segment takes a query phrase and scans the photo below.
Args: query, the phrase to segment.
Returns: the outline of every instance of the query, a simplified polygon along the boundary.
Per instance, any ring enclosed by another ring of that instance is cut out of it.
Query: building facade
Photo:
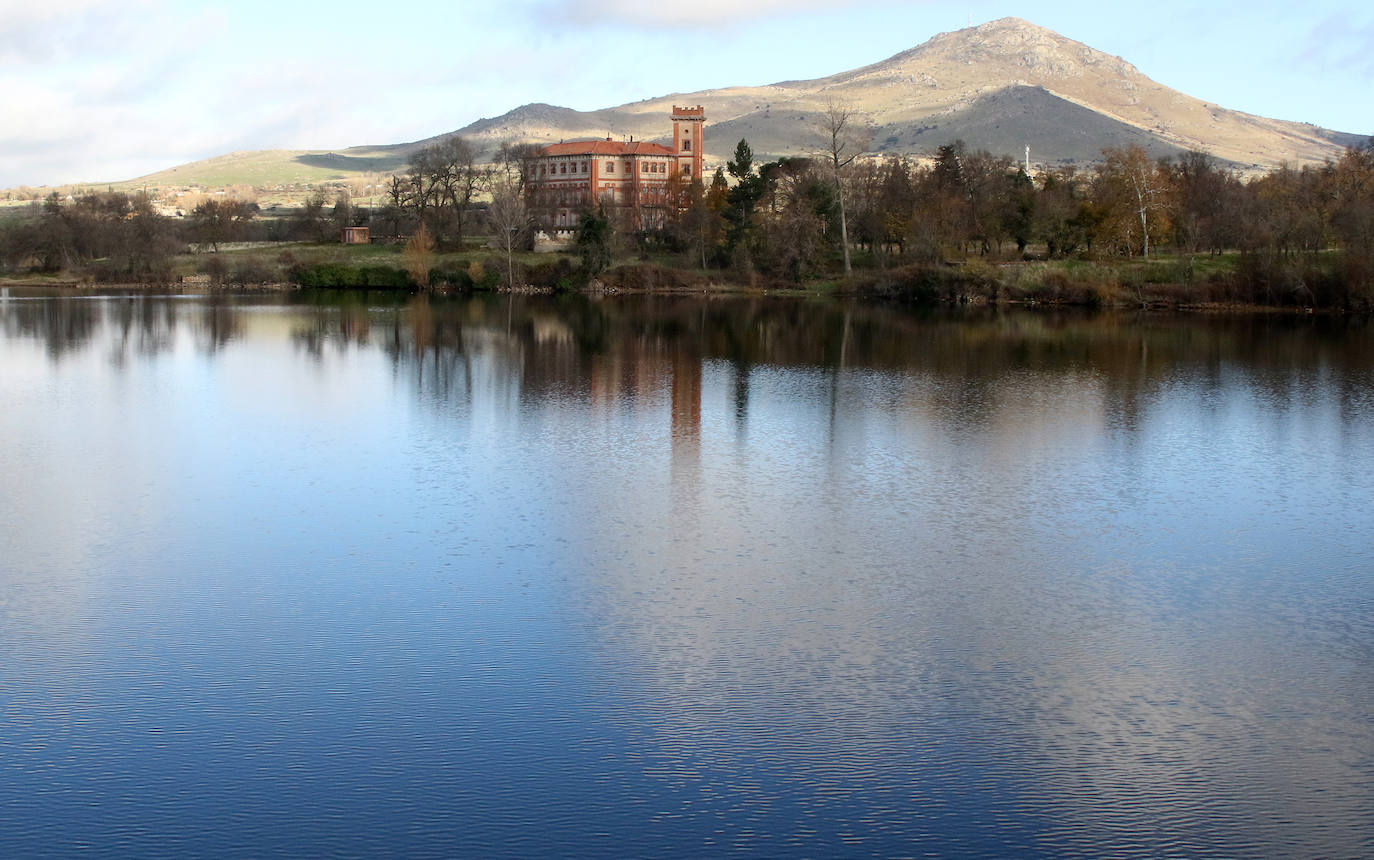
[[[528,206],[545,230],[555,233],[574,230],[581,214],[602,205],[627,213],[641,228],[660,224],[668,207],[677,203],[671,199],[674,191],[702,175],[702,147],[705,116],[703,106],[672,108],[673,133],[671,146],[639,141],[616,142],[610,139],[549,144],[525,163]]]

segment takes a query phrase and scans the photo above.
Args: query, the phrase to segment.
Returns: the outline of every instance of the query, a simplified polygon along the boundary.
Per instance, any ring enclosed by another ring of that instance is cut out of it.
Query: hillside
[[[1241,168],[1273,168],[1282,162],[1308,163],[1338,156],[1344,147],[1364,138],[1304,124],[1255,116],[1209,104],[1150,80],[1129,63],[1020,19],[1008,18],[942,35],[878,63],[815,80],[678,93],[587,113],[545,104],[524,105],[499,117],[482,119],[452,133],[411,143],[349,148],[341,151],[239,153],[183,166],[134,180],[146,184],[205,184],[319,182],[398,170],[414,150],[455,133],[468,137],[488,152],[505,140],[545,143],[606,136],[664,141],[672,104],[702,104],[707,108],[707,158],[723,162],[743,136],[761,157],[804,153],[816,146],[815,119],[830,100],[851,105],[873,131],[871,152],[928,155],[936,146],[961,138],[972,147],[1020,157],[1027,144],[1036,163],[1090,162],[1104,149],[1135,143],[1160,156],[1200,148]]]

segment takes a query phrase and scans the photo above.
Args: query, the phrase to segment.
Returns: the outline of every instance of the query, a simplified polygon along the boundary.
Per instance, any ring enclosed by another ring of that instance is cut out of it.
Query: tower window
[[[691,151],[691,142],[690,138],[683,137],[682,146],[683,151]]]

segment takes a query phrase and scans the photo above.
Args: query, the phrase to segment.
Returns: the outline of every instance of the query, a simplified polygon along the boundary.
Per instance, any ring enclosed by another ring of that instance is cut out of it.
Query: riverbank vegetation
[[[674,188],[676,205],[648,215],[602,205],[583,214],[578,231],[552,253],[532,253],[548,214],[528,204],[521,184],[528,147],[504,146],[493,164],[480,164],[472,148],[457,138],[418,153],[405,173],[390,178],[384,203],[359,208],[344,191],[330,198],[318,190],[298,207],[263,212],[248,193],[206,197],[176,214],[148,194],[107,191],[47,199],[0,215],[0,278],[31,283],[172,283],[210,288],[280,285],[445,291],[495,289],[779,289],[870,294],[916,301],[1064,303],[1090,305],[1256,305],[1365,311],[1374,305],[1374,141],[1349,149],[1339,160],[1243,178],[1202,152],[1153,161],[1139,147],[1107,151],[1093,168],[1055,167],[1030,174],[1012,160],[951,142],[926,161],[896,158],[849,161],[786,158],[757,164],[745,140],[708,182]],[[341,229],[370,225],[371,245],[338,245]]]

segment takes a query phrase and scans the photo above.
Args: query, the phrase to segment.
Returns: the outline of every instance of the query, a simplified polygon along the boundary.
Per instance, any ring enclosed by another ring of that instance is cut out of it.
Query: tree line
[[[1337,160],[1297,168],[1286,166],[1247,178],[1202,151],[1154,160],[1139,146],[1103,150],[1103,160],[1090,167],[1059,166],[1030,175],[1012,158],[970,149],[959,140],[940,147],[931,159],[855,157],[860,147],[846,134],[847,113],[831,111],[829,144],[817,157],[785,157],[759,164],[745,139],[708,182],[675,183],[661,218],[646,222],[601,205],[584,213],[576,247],[589,274],[609,265],[616,253],[674,255],[690,267],[716,269],[743,280],[761,277],[797,282],[849,271],[851,252],[861,270],[883,272],[908,266],[1033,259],[1149,260],[1164,251],[1188,273],[1195,259],[1231,252],[1235,277],[1255,286],[1254,300],[1352,306],[1374,296],[1374,140],[1349,148]],[[336,238],[341,227],[370,222],[375,238],[412,242],[421,265],[429,252],[459,249],[475,233],[493,237],[505,255],[506,281],[518,281],[514,258],[540,226],[540,211],[524,202],[525,161],[538,150],[530,144],[502,144],[491,163],[483,163],[471,142],[453,137],[414,152],[404,171],[390,178],[382,206],[365,213],[342,192],[332,200],[317,191],[289,217],[264,218],[254,202],[229,198],[202,200],[181,220],[160,215],[147,195],[108,191],[63,198],[53,193],[23,216],[0,221],[0,266],[9,271],[83,271],[105,279],[153,282],[169,278],[172,257],[190,245],[213,251],[228,242],[290,240],[321,242]]]
[[[741,139],[731,160],[704,186],[695,186],[661,231],[636,237],[642,245],[660,243],[714,267],[796,280],[834,270],[838,258],[852,246],[872,268],[921,263],[1085,257],[1101,260],[1148,260],[1166,248],[1176,260],[1239,251],[1241,272],[1294,289],[1311,289],[1313,280],[1337,278],[1368,299],[1374,268],[1374,140],[1348,150],[1336,161],[1296,168],[1285,166],[1247,180],[1204,152],[1187,152],[1175,158],[1152,159],[1140,146],[1104,150],[1102,161],[1087,170],[1065,165],[1030,175],[1011,158],[968,149],[961,141],[942,146],[927,163],[903,157],[856,161],[839,170],[830,158],[785,158],[757,165],[747,141]]]
[[[525,215],[520,203],[523,179],[519,164],[532,147],[515,144],[501,146],[496,164],[479,163],[474,146],[457,136],[418,151],[409,158],[407,170],[390,178],[385,203],[374,212],[355,205],[346,190],[331,197],[317,189],[286,217],[266,217],[257,203],[244,197],[222,196],[199,200],[182,218],[161,214],[152,197],[144,192],[90,191],[64,196],[52,191],[41,202],[0,217],[0,271],[51,273],[65,271],[105,280],[156,283],[170,280],[172,258],[191,247],[216,253],[225,244],[240,242],[336,242],[343,227],[372,224],[384,239],[398,240],[426,231],[441,251],[461,247],[466,234],[474,229],[488,231],[492,201],[504,203],[504,219],[523,226]]]

